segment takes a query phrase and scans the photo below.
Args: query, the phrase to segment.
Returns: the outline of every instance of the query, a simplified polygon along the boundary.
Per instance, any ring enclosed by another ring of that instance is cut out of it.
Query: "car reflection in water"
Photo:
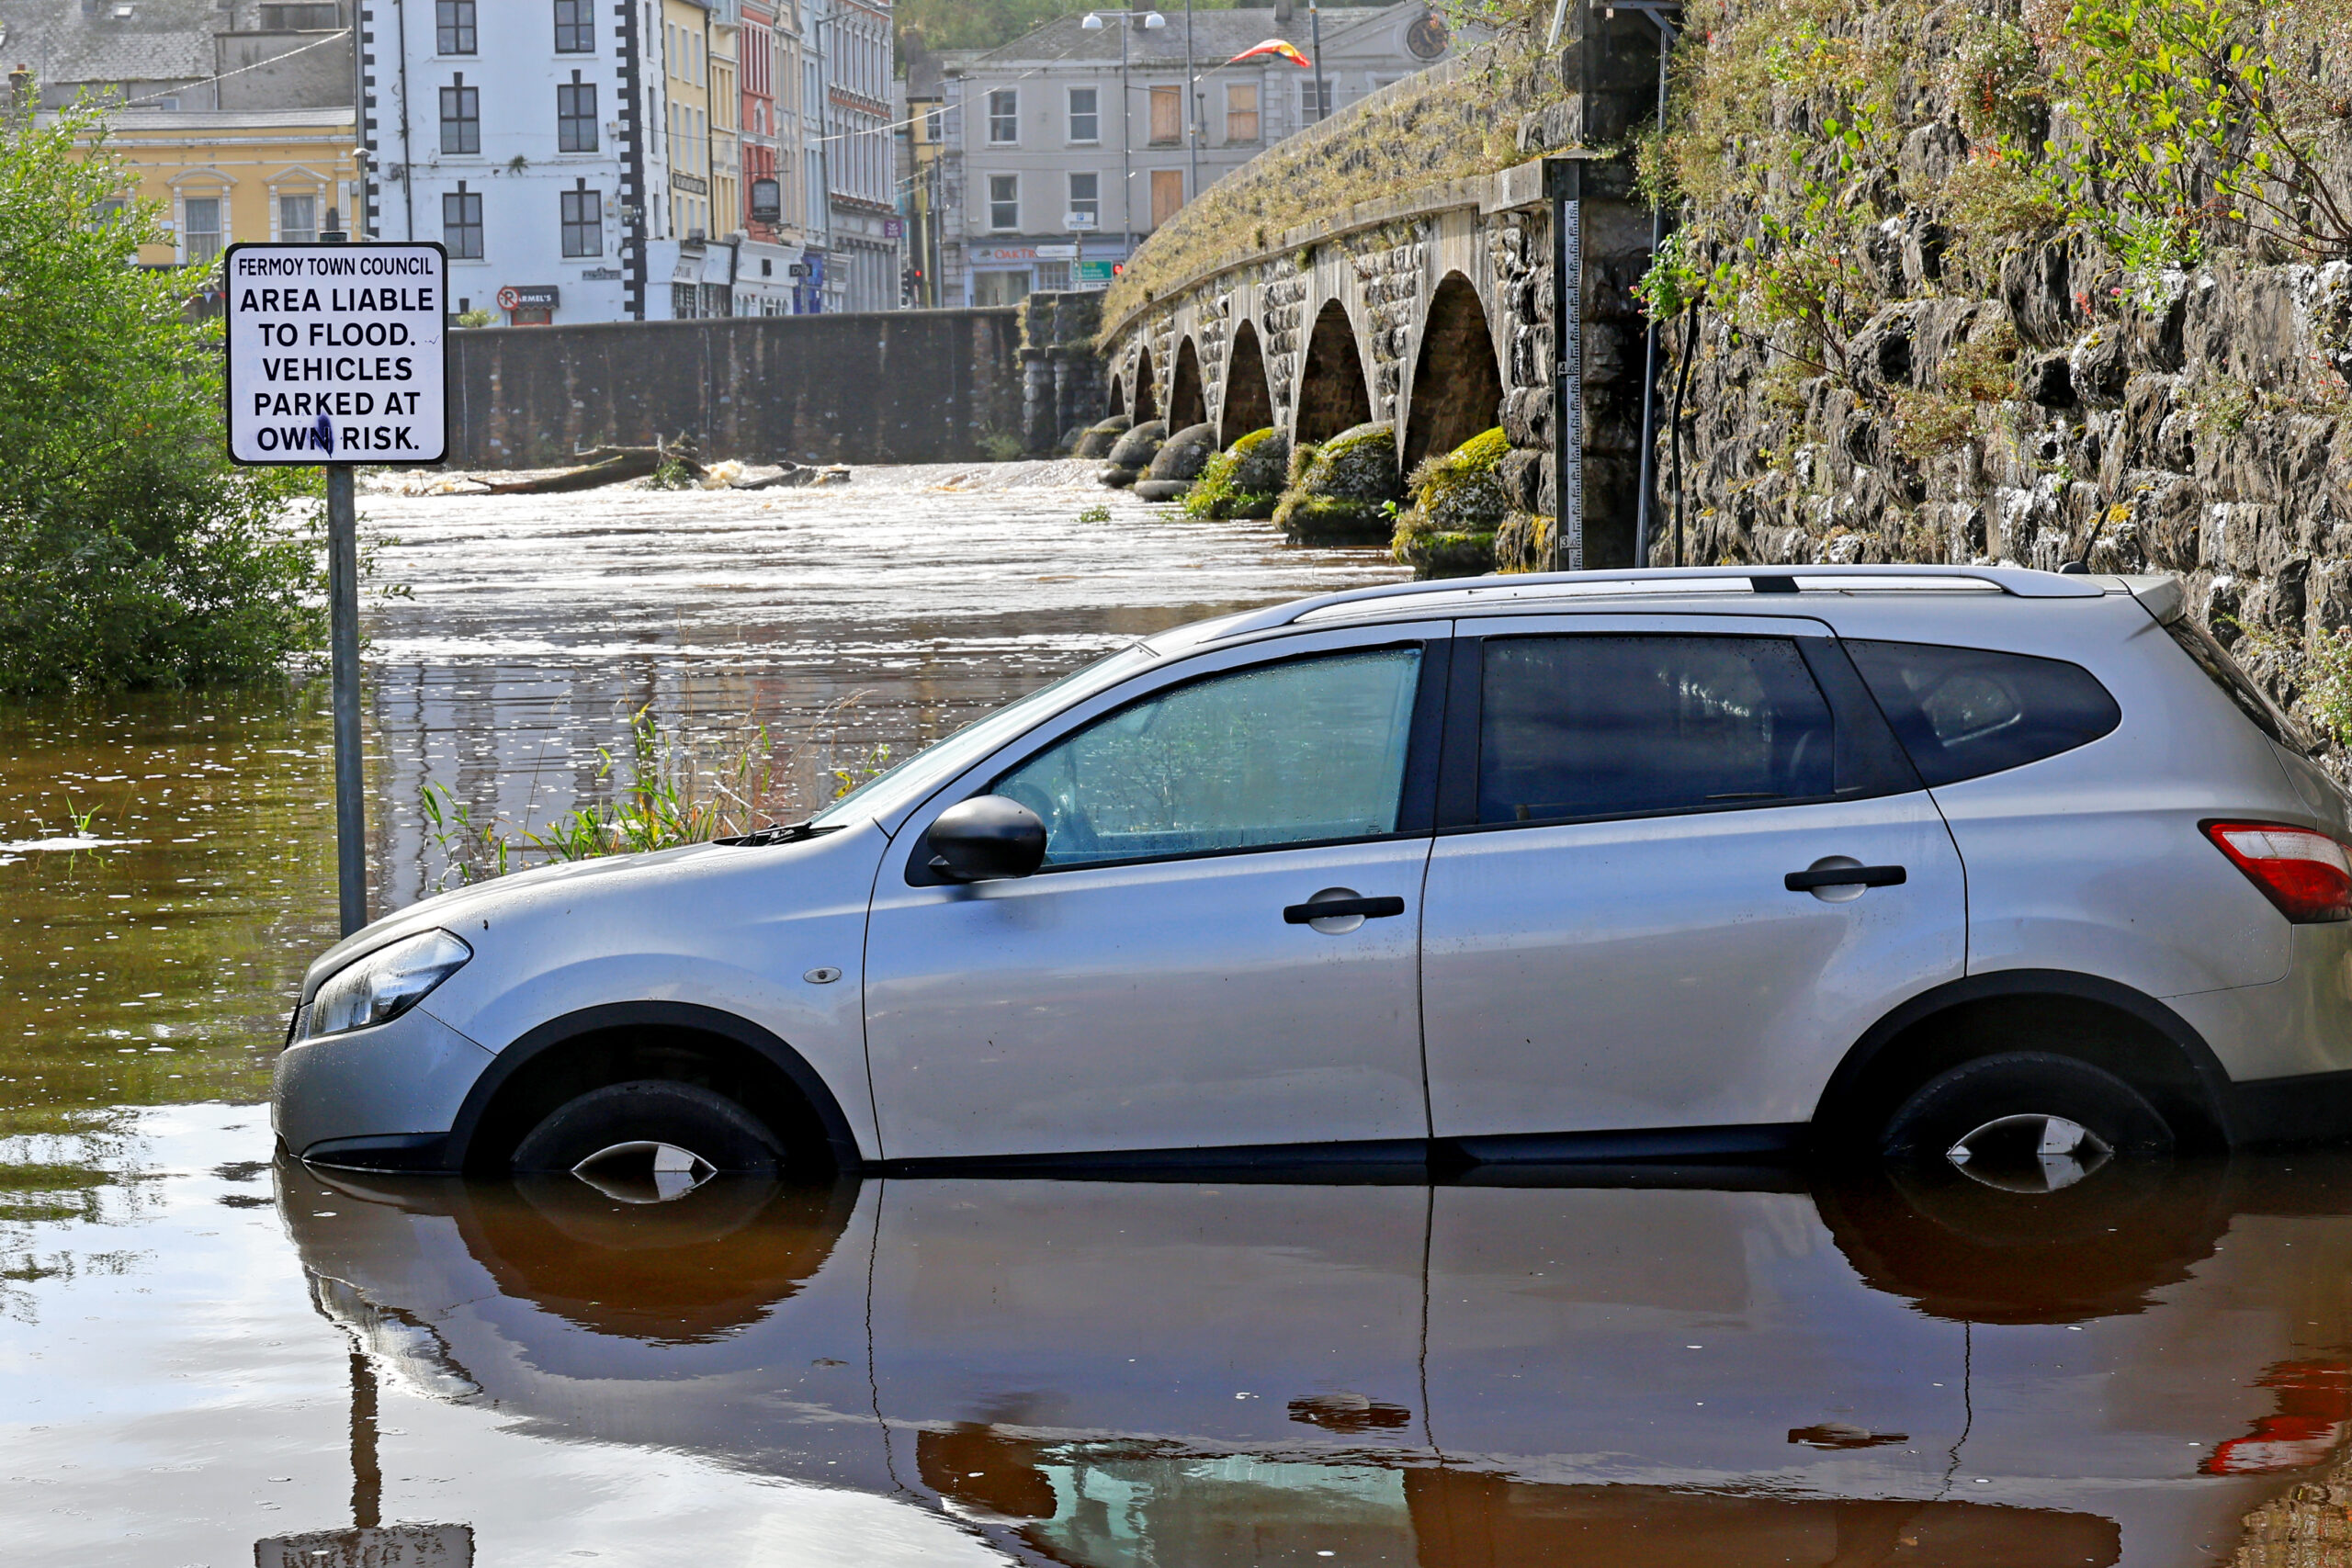
[[[2204,1561],[2231,1548],[2244,1515],[2330,1450],[2346,1417],[2343,1278],[2351,1243],[2352,1159],[2313,1156],[2150,1169],[2120,1163],[2054,1193],[2009,1192],[1954,1172],[1817,1181],[1742,1170],[1576,1172],[1577,1184],[1333,1185],[878,1179],[812,1190],[721,1178],[664,1203],[560,1177],[483,1183],[278,1169],[280,1201],[323,1311],[412,1389],[490,1406],[548,1437],[684,1449],[742,1469],[915,1500],[1027,1562],[1093,1565],[1349,1562],[1457,1564],[2093,1564]]]

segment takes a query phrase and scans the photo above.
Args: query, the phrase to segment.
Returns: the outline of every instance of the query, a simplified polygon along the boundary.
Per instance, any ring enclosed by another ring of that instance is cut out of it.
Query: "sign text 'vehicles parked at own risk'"
[[[439,244],[240,244],[224,254],[230,454],[238,462],[262,464],[376,463],[421,464],[441,461],[447,451],[447,260]]]

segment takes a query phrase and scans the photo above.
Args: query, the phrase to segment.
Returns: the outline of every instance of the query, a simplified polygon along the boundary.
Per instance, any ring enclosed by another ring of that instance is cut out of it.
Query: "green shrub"
[[[1893,394],[1893,444],[1898,454],[1914,460],[1925,460],[1957,449],[1972,439],[1976,432],[1976,404],[1971,400],[1941,392],[1902,389]]]
[[[225,460],[219,327],[187,323],[182,309],[200,275],[141,270],[137,247],[164,240],[155,203],[108,209],[131,181],[94,112],[75,109],[44,124],[0,114],[0,691],[14,693],[190,684],[258,677],[324,640],[315,468],[237,468]]]

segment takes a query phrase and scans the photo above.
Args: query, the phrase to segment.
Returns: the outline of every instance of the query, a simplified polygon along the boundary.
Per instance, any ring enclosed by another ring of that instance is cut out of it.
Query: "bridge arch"
[[[1132,390],[1128,400],[1135,424],[1145,423],[1158,417],[1154,366],[1148,346],[1140,349],[1132,378]]]
[[[1194,339],[1188,334],[1182,339],[1177,353],[1168,403],[1168,422],[1170,434],[1205,422],[1207,417],[1197,349]]]
[[[1294,441],[1302,444],[1323,441],[1372,419],[1369,385],[1351,321],[1342,301],[1328,299],[1316,318],[1299,377],[1294,422]]]
[[[1243,435],[1273,425],[1273,410],[1269,379],[1258,331],[1253,323],[1245,319],[1235,328],[1225,367],[1222,405],[1218,423],[1219,446],[1227,446]]]
[[[1503,378],[1487,313],[1472,281],[1459,271],[1448,273],[1432,296],[1424,321],[1410,390],[1402,459],[1408,472],[1430,454],[1447,452],[1498,423],[1504,391]]]

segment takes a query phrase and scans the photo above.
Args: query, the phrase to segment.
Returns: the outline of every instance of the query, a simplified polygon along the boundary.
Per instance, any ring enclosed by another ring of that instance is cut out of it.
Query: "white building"
[[[648,38],[649,0],[616,6],[607,0],[359,0],[361,140],[369,167],[365,223],[368,239],[438,241],[448,249],[453,308],[489,313],[496,325],[641,319],[668,310],[649,310],[645,241],[664,228],[663,213],[646,200],[658,152],[642,136],[642,93],[658,64],[659,33]]]
[[[747,19],[741,0],[358,0],[361,141],[369,168],[364,224],[369,239],[440,241],[450,253],[452,306],[504,325],[888,309],[898,304],[897,220],[888,129],[892,39],[888,0],[755,0]]]

